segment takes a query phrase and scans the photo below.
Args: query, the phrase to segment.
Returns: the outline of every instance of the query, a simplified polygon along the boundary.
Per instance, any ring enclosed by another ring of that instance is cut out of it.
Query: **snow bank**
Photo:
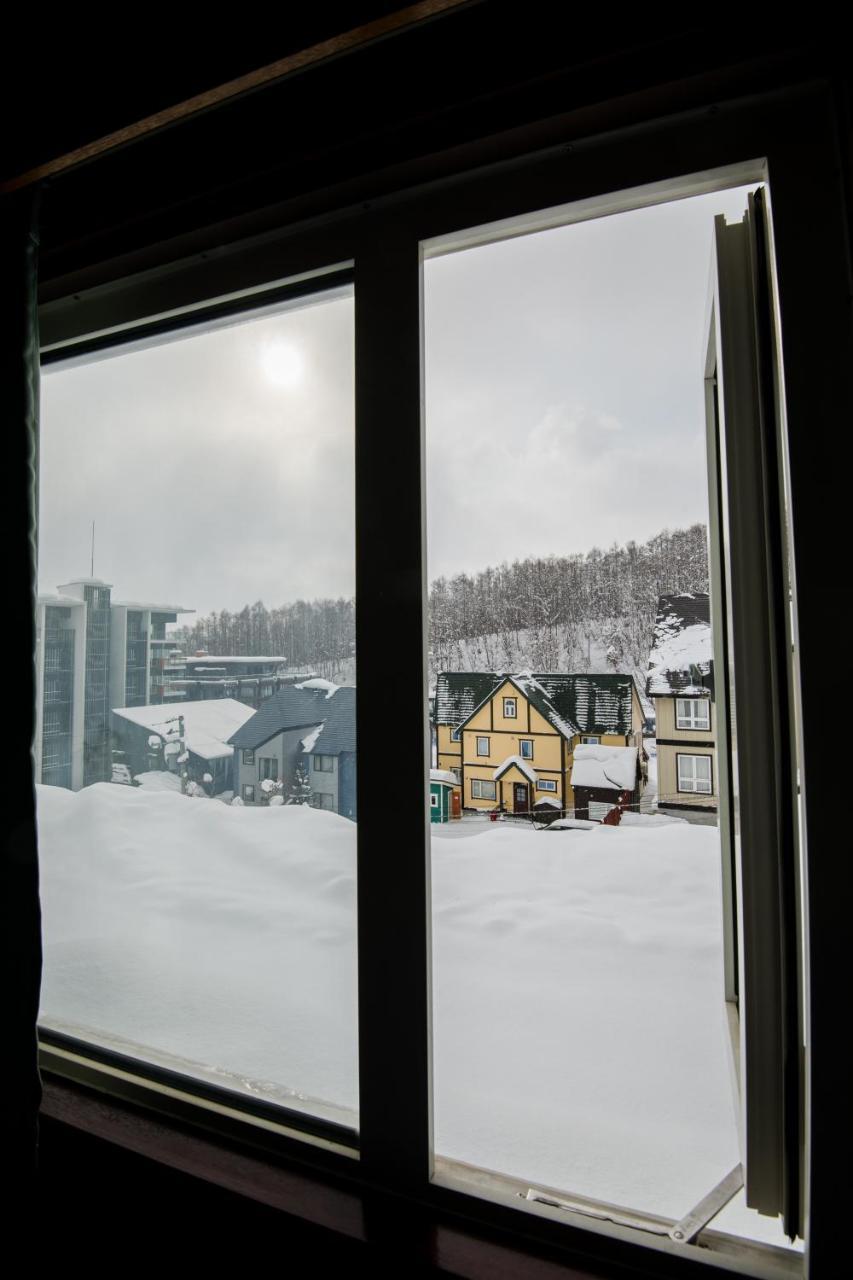
[[[198,803],[182,795],[99,783],[76,793],[53,787],[38,787],[38,817],[46,948],[41,1017],[50,1024],[76,1027],[109,1044],[116,1038],[193,1062],[209,1078],[352,1123],[357,1105],[355,826],[345,818],[305,806],[256,807]],[[302,1101],[307,1098],[321,1099],[328,1107]]]
[[[442,1156],[676,1218],[692,1207],[739,1159],[724,1027],[718,833],[714,828],[677,823],[659,828],[592,826],[583,836],[483,821],[462,841],[433,828],[432,862],[436,1151]],[[259,807],[197,803],[178,795],[100,784],[76,792],[37,787],[46,947],[42,1019],[165,1061],[183,1060],[205,1077],[354,1124],[357,1095],[355,825],[337,815],[305,806]],[[778,1238],[774,1225],[734,1206],[718,1223],[759,1238]]]

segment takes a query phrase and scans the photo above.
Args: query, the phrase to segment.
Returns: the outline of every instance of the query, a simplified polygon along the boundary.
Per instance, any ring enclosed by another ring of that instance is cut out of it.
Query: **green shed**
[[[454,787],[458,787],[457,781],[453,774],[447,770],[434,769],[430,770],[430,818],[433,823],[444,823],[449,821],[452,815],[452,799]]]

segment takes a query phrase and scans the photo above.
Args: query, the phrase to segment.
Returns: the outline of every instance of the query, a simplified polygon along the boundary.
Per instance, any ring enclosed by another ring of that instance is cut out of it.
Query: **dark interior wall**
[[[46,299],[166,257],[220,242],[224,227],[253,231],[285,218],[318,217],[344,203],[372,200],[390,190],[551,144],[554,140],[682,112],[715,110],[727,100],[827,76],[834,95],[838,165],[848,196],[851,192],[849,86],[845,45],[835,30],[774,22],[771,30],[729,32],[684,20],[668,27],[638,17],[617,27],[608,15],[558,26],[554,5],[535,0],[523,7],[484,0],[177,127],[49,182],[42,194],[41,291]],[[21,57],[16,76],[4,79],[4,118],[17,121],[4,142],[0,180],[318,38],[388,11],[394,5],[332,6],[338,16],[307,14],[279,38],[236,30],[201,49],[193,38],[160,31],[136,33],[107,65],[82,35]],[[234,1197],[220,1201],[212,1188],[179,1183],[171,1171],[133,1162],[117,1150],[49,1122],[43,1133],[42,1215],[65,1224],[71,1238],[81,1222],[99,1228],[108,1220],[135,1239],[145,1232],[156,1204],[158,1220],[200,1235],[211,1217],[248,1231],[274,1221]],[[3,826],[13,926],[4,931],[11,1052],[3,1061],[7,1124],[18,1143],[13,1163],[24,1181],[32,1147],[32,1024],[38,951],[32,865],[25,855],[32,841],[30,763],[24,746],[33,698],[27,663],[32,648],[31,619],[17,610],[14,642],[23,712]],[[3,543],[9,550],[10,589],[17,602],[30,598],[28,509],[23,481],[32,468],[24,446],[14,438],[7,445]],[[816,479],[798,513],[804,522],[821,521],[830,546],[843,547],[849,539],[839,504],[825,502],[833,484]],[[2,198],[3,253],[19,243],[28,214],[26,199]],[[19,387],[21,329],[9,328],[7,306],[2,334],[4,383]],[[810,596],[837,599],[837,562],[809,563]],[[24,316],[28,298],[17,252],[3,258],[7,298],[17,289],[17,315]],[[821,804],[808,815],[815,840],[837,848],[831,812]],[[850,871],[840,864],[824,881],[824,891],[844,898],[842,881]],[[817,1098],[816,1115],[825,1128],[845,1126],[843,1117],[828,1115]],[[830,978],[814,995],[820,1005],[840,998]],[[84,1168],[99,1208],[93,1208],[75,1174]],[[10,408],[10,420],[29,411],[23,400]],[[849,426],[839,421],[839,445]]]

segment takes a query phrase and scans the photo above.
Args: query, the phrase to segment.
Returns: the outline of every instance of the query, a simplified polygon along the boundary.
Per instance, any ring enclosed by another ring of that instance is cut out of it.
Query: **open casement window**
[[[794,584],[784,536],[787,514],[783,403],[766,188],[749,197],[748,213],[735,225],[716,217],[705,375],[709,458],[711,571],[725,942],[725,992],[732,1045],[747,1205],[766,1215],[781,1215],[788,1235],[802,1234],[801,1066],[803,1033],[798,976],[797,841],[798,788],[791,723]]]

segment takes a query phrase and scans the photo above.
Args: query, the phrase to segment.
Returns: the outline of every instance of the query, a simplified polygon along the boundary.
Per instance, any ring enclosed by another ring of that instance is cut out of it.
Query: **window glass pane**
[[[721,858],[714,734],[706,731],[714,687],[703,362],[710,251],[716,214],[741,219],[747,192],[740,188],[487,241],[446,253],[431,246],[424,266],[430,690],[435,705],[435,766],[462,772],[462,815],[432,824],[434,1135],[437,1176],[464,1178],[463,1164],[489,1172],[478,1185],[523,1196],[556,1191],[677,1221],[700,1202],[741,1159],[726,1013]],[[716,1229],[786,1246],[780,1225],[745,1208],[742,1192],[713,1222]],[[508,697],[517,698],[517,725],[505,724]],[[462,755],[448,748],[461,727]],[[695,744],[676,722],[704,735]]]
[[[40,472],[37,783],[45,945],[41,1024],[233,1091],[355,1126],[358,1094],[355,923],[356,783],[354,615],[354,313],[352,289],[344,287],[47,367],[43,376]]]

